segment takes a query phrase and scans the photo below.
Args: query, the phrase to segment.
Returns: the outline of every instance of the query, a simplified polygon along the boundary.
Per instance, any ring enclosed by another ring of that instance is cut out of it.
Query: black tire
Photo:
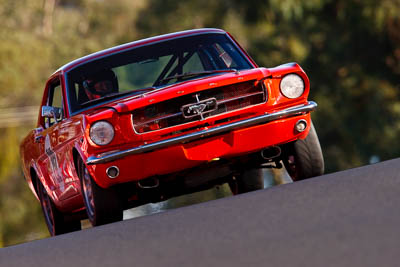
[[[42,184],[38,178],[37,183],[38,195],[44,216],[45,221],[51,236],[54,236],[71,232],[81,230],[81,224],[80,220],[69,220],[68,217],[58,210]]]
[[[234,195],[253,191],[261,189],[265,188],[264,187],[264,180],[263,173],[261,168],[252,168],[247,170],[243,170],[240,175],[234,177],[229,183],[230,188],[232,192]]]
[[[109,223],[120,221],[123,219],[123,209],[120,200],[116,191],[112,188],[105,189],[98,186],[89,173],[85,165],[80,158],[78,161],[78,172],[81,184],[81,189],[83,197],[86,210],[89,220],[93,226],[97,226]]]
[[[319,140],[315,129],[313,124],[311,122],[311,127],[308,136],[303,140],[298,140],[294,142],[287,144],[284,148],[284,157],[283,162],[288,173],[291,177],[293,181],[296,181],[322,175],[324,172],[324,161],[322,152]]]

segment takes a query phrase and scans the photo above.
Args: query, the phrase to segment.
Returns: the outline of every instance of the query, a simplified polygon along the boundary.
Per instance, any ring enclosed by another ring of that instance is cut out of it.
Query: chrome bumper
[[[316,102],[310,101],[307,104],[290,108],[273,113],[267,113],[263,115],[239,121],[229,124],[219,126],[209,129],[203,130],[188,134],[152,143],[143,145],[122,151],[115,152],[104,156],[98,157],[92,156],[87,159],[86,164],[89,165],[99,164],[108,162],[131,155],[148,152],[181,143],[185,143],[207,137],[231,131],[235,129],[252,126],[263,123],[269,122],[275,120],[294,116],[303,114],[314,110],[317,106]]]

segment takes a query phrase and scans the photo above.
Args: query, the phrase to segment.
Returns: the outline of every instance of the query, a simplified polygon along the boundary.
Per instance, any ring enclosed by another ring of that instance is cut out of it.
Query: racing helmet
[[[108,94],[118,92],[118,82],[117,78],[115,74],[112,70],[103,70],[101,71],[89,76],[89,78],[85,79],[82,84],[84,88],[85,89],[89,91],[91,93],[95,95],[103,96]],[[96,85],[101,83],[104,85],[102,86],[96,86]]]

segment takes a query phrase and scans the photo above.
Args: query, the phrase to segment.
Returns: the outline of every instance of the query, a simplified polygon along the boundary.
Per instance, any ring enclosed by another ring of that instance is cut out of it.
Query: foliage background
[[[115,0],[111,1],[97,0],[0,0],[0,98],[0,225],[0,247],[48,236],[39,206],[23,180],[19,158],[19,142],[29,130],[35,126],[36,111],[46,78],[61,65],[84,55],[119,44],[151,36],[182,30],[205,27],[221,28],[230,32],[246,49],[260,66],[271,67],[288,62],[297,61],[308,74],[312,84],[310,99],[315,100],[319,105],[318,111],[313,114],[313,120],[319,134],[328,173],[397,157],[400,153],[399,137],[400,130],[400,0],[225,0],[221,1],[203,0],[180,1],[176,0]]]

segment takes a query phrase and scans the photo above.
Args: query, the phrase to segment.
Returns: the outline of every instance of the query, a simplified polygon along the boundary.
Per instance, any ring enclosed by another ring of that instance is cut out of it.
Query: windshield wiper
[[[123,96],[131,94],[135,94],[135,95],[139,93],[155,90],[157,88],[153,87],[149,87],[145,88],[129,91],[114,93],[106,95],[100,98],[90,100],[85,102],[81,104],[81,107],[83,107],[91,105],[95,103],[102,102],[106,100],[112,99]]]
[[[196,72],[187,72],[182,74],[178,74],[173,76],[170,76],[160,80],[159,82],[161,83],[165,81],[170,81],[168,80],[183,78],[187,78],[205,75],[210,74],[218,73],[233,72],[239,72],[235,69],[225,69],[221,70],[215,70]]]

